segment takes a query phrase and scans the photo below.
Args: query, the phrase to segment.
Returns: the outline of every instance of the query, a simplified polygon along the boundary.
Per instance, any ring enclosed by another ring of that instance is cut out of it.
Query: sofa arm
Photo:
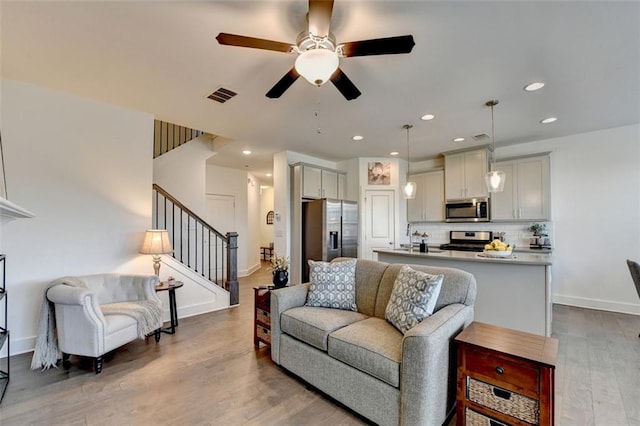
[[[401,381],[401,425],[436,424],[443,424],[455,401],[456,366],[452,339],[473,320],[473,307],[460,304],[453,304],[444,307],[408,331],[405,335],[403,341]]]
[[[105,349],[105,343],[104,338],[106,326],[106,321],[97,301],[95,294],[86,288],[76,287],[62,284],[53,286],[47,290],[46,297],[54,305],[56,321],[56,329],[59,348],[62,352],[94,357],[103,354]]]
[[[303,306],[306,302],[309,284],[301,284],[271,291],[270,301],[271,305],[271,357],[274,362],[279,365],[279,347],[281,331],[280,326],[280,314],[291,308]]]
[[[67,285],[56,285],[48,289],[46,296],[49,301],[55,304],[74,305],[84,305],[90,301],[87,297],[91,295],[91,292],[86,288],[69,286]]]

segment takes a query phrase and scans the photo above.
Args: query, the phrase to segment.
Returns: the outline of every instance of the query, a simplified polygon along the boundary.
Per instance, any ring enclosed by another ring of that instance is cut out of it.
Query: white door
[[[364,246],[362,258],[373,260],[377,260],[377,255],[373,251],[374,249],[381,248],[389,249],[394,247],[395,241],[395,192],[392,190],[365,190]]]
[[[228,232],[235,231],[235,226],[234,222],[235,214],[235,197],[231,195],[207,194],[206,207],[206,217],[207,223],[224,236]],[[209,249],[213,252],[213,256],[210,256],[211,262],[208,267],[210,272],[210,279],[220,284],[224,281],[225,273],[226,253],[223,252],[224,248],[220,239],[212,235],[209,244]]]

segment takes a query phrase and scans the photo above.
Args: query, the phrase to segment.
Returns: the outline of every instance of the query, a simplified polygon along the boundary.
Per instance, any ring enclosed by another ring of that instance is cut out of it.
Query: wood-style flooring
[[[162,335],[161,343],[155,344],[154,339],[133,342],[117,350],[111,359],[106,360],[102,374],[94,375],[91,365],[73,357],[71,370],[53,369],[42,372],[29,370],[30,353],[11,357],[11,380],[0,409],[1,426],[20,425],[367,425],[365,420],[273,364],[267,348],[253,349],[253,286],[270,282],[271,274],[263,268],[251,276],[240,279],[240,306],[229,310],[181,319],[176,335]],[[640,425],[640,317],[555,305],[553,318],[554,336],[561,340],[556,378],[556,425]]]

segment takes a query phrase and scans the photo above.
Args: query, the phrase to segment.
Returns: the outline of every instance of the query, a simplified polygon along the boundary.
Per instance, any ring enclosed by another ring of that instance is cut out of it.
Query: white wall
[[[260,203],[260,216],[259,220],[260,232],[260,246],[268,247],[274,240],[274,224],[267,225],[266,220],[268,212],[274,210],[274,192],[273,187],[266,187],[261,190]]]
[[[551,151],[551,166],[552,216],[554,224],[554,234],[553,293],[555,302],[587,307],[640,314],[640,304],[626,264],[625,259],[640,259],[640,125],[633,125],[501,148],[497,150],[498,159],[537,152]]]
[[[153,181],[167,191],[200,217],[206,218],[205,188],[206,176],[206,159],[214,155],[212,141],[209,136],[203,135],[160,156],[153,160]]]
[[[116,107],[5,79],[2,83],[2,135],[7,179],[11,200],[32,211],[36,218],[12,221],[3,228],[2,247],[7,256],[7,281],[12,355],[33,349],[37,318],[45,287],[50,281],[61,276],[113,272],[152,273],[151,263],[147,256],[137,254],[145,230],[150,226],[151,214],[153,116]]]
[[[259,254],[259,229],[257,213],[259,209],[259,181],[252,175],[242,170],[232,169],[208,164],[206,168],[206,186],[205,190],[207,194],[212,194],[233,196],[235,200],[235,230],[238,234],[238,276],[248,275],[260,267]]]

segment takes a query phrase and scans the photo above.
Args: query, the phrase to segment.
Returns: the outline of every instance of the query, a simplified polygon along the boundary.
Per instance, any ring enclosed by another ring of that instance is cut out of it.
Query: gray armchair
[[[150,328],[155,335],[156,342],[160,341],[160,329],[162,325],[162,303],[155,291],[155,286],[158,282],[158,276],[104,274],[74,277],[73,279],[84,286],[64,285],[55,285],[48,289],[46,298],[54,304],[58,346],[63,355],[63,367],[70,368],[69,355],[71,354],[93,358],[96,375],[101,372],[105,354],[140,337],[139,322],[144,321],[151,324],[145,324],[146,328]],[[143,319],[116,311],[106,309],[116,302],[137,302],[150,302],[145,305],[154,307],[155,315],[146,315]]]
[[[627,260],[627,264],[628,266],[633,280],[639,297],[640,297],[640,264],[637,262],[631,260]],[[640,338],[640,333],[639,336]]]

